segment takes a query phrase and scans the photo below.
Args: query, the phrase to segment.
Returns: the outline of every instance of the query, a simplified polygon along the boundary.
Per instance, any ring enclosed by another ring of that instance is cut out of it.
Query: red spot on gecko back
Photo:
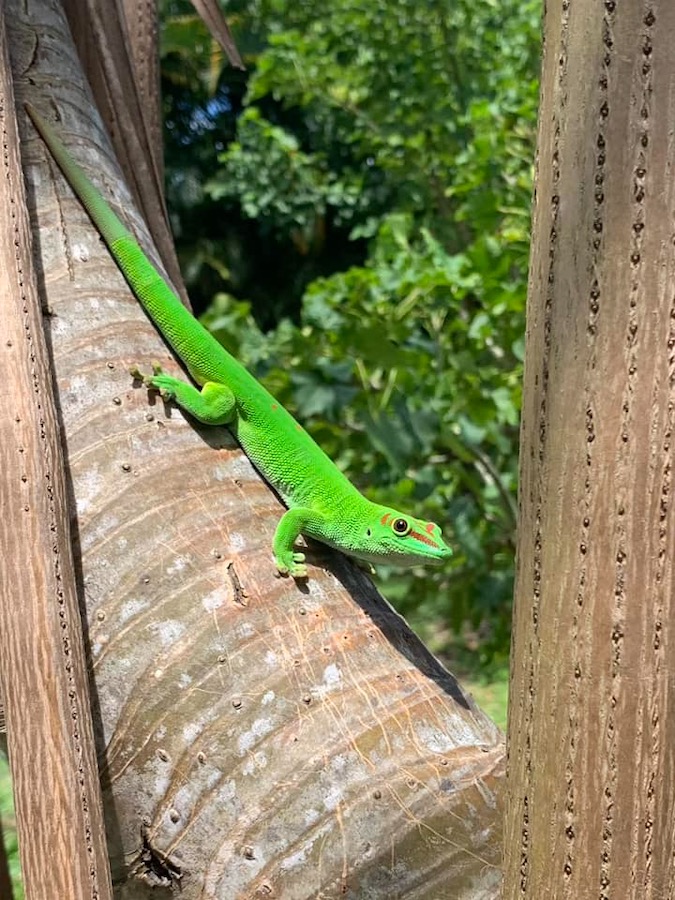
[[[274,411],[278,409],[278,404],[274,403],[273,403],[271,407],[272,410]]]

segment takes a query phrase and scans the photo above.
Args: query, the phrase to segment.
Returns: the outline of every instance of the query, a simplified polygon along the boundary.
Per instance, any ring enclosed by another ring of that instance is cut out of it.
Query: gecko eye
[[[404,536],[408,534],[411,529],[411,525],[406,519],[402,518],[398,518],[393,521],[391,526],[395,534],[399,536]]]

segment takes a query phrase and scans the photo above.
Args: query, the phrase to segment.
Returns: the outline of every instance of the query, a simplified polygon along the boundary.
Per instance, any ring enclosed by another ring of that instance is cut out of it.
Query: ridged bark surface
[[[0,11],[0,270],[0,546],[0,678],[7,723],[20,852],[27,900],[108,900],[112,895],[90,705],[89,687],[73,557],[64,455],[61,447],[54,388],[33,261],[33,245],[22,172],[14,86],[9,47],[30,70],[30,44],[23,35],[7,33],[5,15]],[[6,863],[0,870],[0,897],[10,896]]]
[[[675,897],[674,837],[675,825],[675,696],[673,686],[675,607],[675,507],[672,496],[673,432],[675,421],[675,53],[675,5],[669,0],[553,0],[547,4],[529,303],[521,453],[520,520],[509,729],[508,811],[505,838],[505,897],[644,900]]]

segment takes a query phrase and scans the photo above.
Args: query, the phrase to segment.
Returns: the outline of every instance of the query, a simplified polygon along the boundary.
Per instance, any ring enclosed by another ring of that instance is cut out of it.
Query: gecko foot
[[[297,552],[293,552],[284,554],[276,560],[277,569],[280,575],[285,576],[289,575],[296,579],[305,579],[308,577],[307,568],[304,564],[305,558],[305,554]]]
[[[136,365],[130,368],[130,373],[135,380],[139,381],[150,390],[158,391],[163,400],[174,400],[176,392],[177,379],[165,374],[160,364],[156,362],[152,362],[152,375],[144,374]]]

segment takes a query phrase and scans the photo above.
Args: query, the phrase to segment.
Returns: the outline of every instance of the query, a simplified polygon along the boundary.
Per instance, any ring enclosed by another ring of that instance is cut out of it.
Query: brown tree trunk
[[[165,206],[163,181],[164,171],[161,135],[161,109],[159,75],[157,3],[150,0],[62,0],[79,56],[102,119],[111,137],[117,158],[131,188],[135,204],[143,215],[152,239],[175,290],[187,301]]]
[[[675,4],[670,0],[554,0],[547,5],[529,305],[521,453],[520,523],[509,725],[508,809],[505,838],[505,898],[643,899],[675,897],[673,851],[675,824],[675,694],[673,687],[675,588],[675,507],[672,496],[675,334]]]
[[[32,254],[33,249],[20,158],[14,91],[4,14],[0,13],[0,127],[3,143],[0,183],[0,385],[0,548],[0,676],[8,733],[20,850],[27,900],[104,900],[112,896],[90,707],[88,682],[72,553],[63,456]],[[15,53],[27,46],[22,35],[13,34]],[[7,869],[1,868],[0,881],[6,888]]]
[[[93,675],[111,859],[118,898],[160,897],[180,884],[183,900],[276,897],[286,900],[404,896],[409,900],[444,897],[471,900],[497,897],[500,879],[502,735],[384,602],[360,570],[325,548],[310,548],[310,581],[306,588],[276,577],[269,548],[282,508],[224,429],[201,429],[132,386],[128,366],[159,360],[171,373],[180,371],[135,301],[93,227],[27,123],[24,164],[31,184],[49,314],[48,326],[65,440]],[[50,118],[69,146],[154,257],[151,244],[89,102],[64,23],[54,16],[53,3],[11,1],[11,21],[40,41],[48,34],[48,50],[31,56],[22,95]]]

